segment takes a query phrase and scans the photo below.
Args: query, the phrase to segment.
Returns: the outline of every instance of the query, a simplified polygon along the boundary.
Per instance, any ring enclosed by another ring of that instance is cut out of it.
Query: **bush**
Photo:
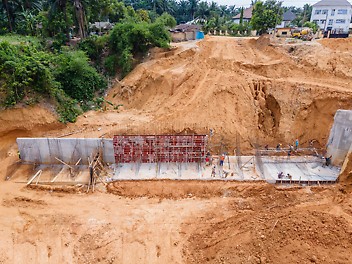
[[[78,48],[81,50],[85,51],[89,58],[92,60],[97,61],[95,60],[100,60],[101,56],[101,54],[107,42],[107,37],[105,36],[100,37],[96,36],[91,36],[89,37],[84,39],[78,44]]]
[[[102,76],[89,64],[86,54],[82,51],[66,51],[59,55],[43,51],[38,50],[34,45],[23,42],[19,44],[11,44],[7,42],[0,42],[0,104],[5,107],[9,107],[21,102],[28,104],[32,104],[39,101],[42,96],[53,99],[56,105],[58,113],[62,122],[74,122],[78,116],[82,111],[78,104],[78,99],[83,109],[89,100],[96,104],[94,100],[95,92],[102,90],[106,87],[106,83]]]
[[[150,48],[155,46],[159,47],[168,48],[170,40],[170,35],[166,28],[164,24],[155,22],[150,24],[143,22],[138,23],[131,21],[127,21],[123,23],[116,24],[111,33],[109,40],[112,52],[117,55],[118,59],[118,64],[122,70],[122,74],[125,75],[132,69],[133,56],[138,53],[144,53]]]
[[[82,112],[81,108],[78,105],[77,101],[69,97],[60,89],[55,89],[52,93],[53,96],[56,100],[58,104],[57,107],[57,111],[59,115],[60,116],[59,121],[64,123],[71,122],[75,122],[77,118]]]
[[[119,61],[119,57],[116,55],[111,55],[107,57],[106,57],[104,61],[104,66],[107,71],[108,75],[113,76],[116,74],[119,64],[118,59]]]
[[[58,66],[55,71],[55,75],[56,79],[61,85],[62,89],[71,97],[80,101],[87,101],[92,100],[96,91],[102,90],[106,87],[106,83],[102,76],[88,63],[88,59],[84,52],[80,51],[66,51],[57,57],[56,62]]]
[[[3,99],[2,104],[6,106],[11,106],[22,100],[24,97],[32,92],[37,92],[46,94],[52,86],[56,86],[53,76],[50,71],[49,65],[50,63],[50,57],[48,53],[38,51],[32,46],[28,46],[23,44],[17,45],[12,45],[7,42],[0,42],[0,78],[2,83],[1,92],[6,95]]]

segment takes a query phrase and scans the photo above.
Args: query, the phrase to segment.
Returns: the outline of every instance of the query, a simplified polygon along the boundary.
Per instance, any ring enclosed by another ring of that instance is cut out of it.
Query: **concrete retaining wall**
[[[346,157],[347,153],[348,153],[352,146],[352,110],[338,110],[335,115],[334,119],[334,123],[332,128],[330,134],[327,146],[327,154],[328,156],[332,155],[332,163],[335,165],[341,165],[344,161]]]
[[[54,158],[56,157],[69,164],[75,164],[82,157],[81,164],[88,164],[88,157],[92,158],[99,150],[101,147],[104,162],[115,163],[112,139],[88,138],[18,138],[17,141],[18,147],[22,160],[26,162],[32,162],[40,164],[59,164],[60,162]]]

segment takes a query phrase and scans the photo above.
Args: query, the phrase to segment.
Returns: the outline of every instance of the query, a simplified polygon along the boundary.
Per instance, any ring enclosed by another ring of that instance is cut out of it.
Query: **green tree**
[[[281,2],[277,2],[276,0],[268,0],[264,3],[260,1],[258,1],[254,6],[251,22],[253,29],[257,30],[260,35],[266,32],[270,28],[275,28],[277,24],[281,23],[282,19],[283,10],[281,7]]]
[[[303,26],[304,27],[308,27],[312,29],[315,34],[318,30],[319,28],[319,26],[314,22],[310,22],[308,21],[304,23]]]
[[[209,9],[208,3],[204,1],[203,1],[198,4],[198,8],[196,14],[197,17],[204,19],[208,18],[210,14]]]
[[[176,26],[176,21],[174,17],[167,13],[164,13],[154,21],[157,23],[160,23],[168,27],[168,28],[172,28]]]
[[[189,0],[189,10],[192,20],[194,20],[195,14],[197,10],[199,0]]]
[[[242,6],[240,14],[240,23],[238,24],[242,25],[243,23],[243,21],[244,9]]]
[[[154,23],[149,24],[145,22],[140,22],[138,23],[132,20],[127,20],[122,23],[116,24],[111,32],[109,41],[113,54],[117,54],[117,64],[122,70],[123,77],[132,69],[133,59],[136,54],[141,53],[145,53],[150,47],[159,47],[168,48],[170,40],[170,35],[166,28],[161,19],[161,20]],[[114,57],[110,57],[107,63],[111,65],[115,64],[113,60]]]

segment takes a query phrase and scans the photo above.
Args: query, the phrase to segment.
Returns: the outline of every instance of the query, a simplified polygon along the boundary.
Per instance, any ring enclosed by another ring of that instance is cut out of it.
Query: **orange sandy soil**
[[[187,132],[206,133],[210,127],[215,130],[214,142],[222,142],[230,152],[234,149],[238,133],[243,153],[250,153],[252,143],[291,143],[297,136],[303,145],[315,138],[319,147],[325,145],[336,109],[352,109],[352,40],[324,40],[307,43],[286,44],[281,40],[211,37],[202,42],[178,44],[170,50],[153,50],[148,58],[131,73],[108,92],[107,98],[116,104],[123,103],[124,107],[119,111],[109,109],[104,112],[88,112],[74,124],[64,125],[57,122],[57,117],[48,105],[13,109],[0,112],[0,263],[352,263],[352,164],[348,162],[339,184],[327,187],[281,188],[264,183],[181,181],[141,181],[112,183],[106,188],[99,185],[96,192],[87,194],[84,187],[66,187],[59,186],[26,188],[20,181],[25,181],[36,172],[31,166],[18,166],[15,139],[24,136],[109,137],[116,133],[174,133]],[[3,181],[15,171],[19,176]]]

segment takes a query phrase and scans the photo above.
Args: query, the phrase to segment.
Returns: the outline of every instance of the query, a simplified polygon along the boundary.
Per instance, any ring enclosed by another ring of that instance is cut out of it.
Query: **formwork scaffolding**
[[[118,136],[114,136],[113,142],[114,148],[115,161],[117,164],[124,163],[166,163],[170,162],[181,163],[204,163],[206,154],[207,136],[205,135],[128,135],[120,135]]]

